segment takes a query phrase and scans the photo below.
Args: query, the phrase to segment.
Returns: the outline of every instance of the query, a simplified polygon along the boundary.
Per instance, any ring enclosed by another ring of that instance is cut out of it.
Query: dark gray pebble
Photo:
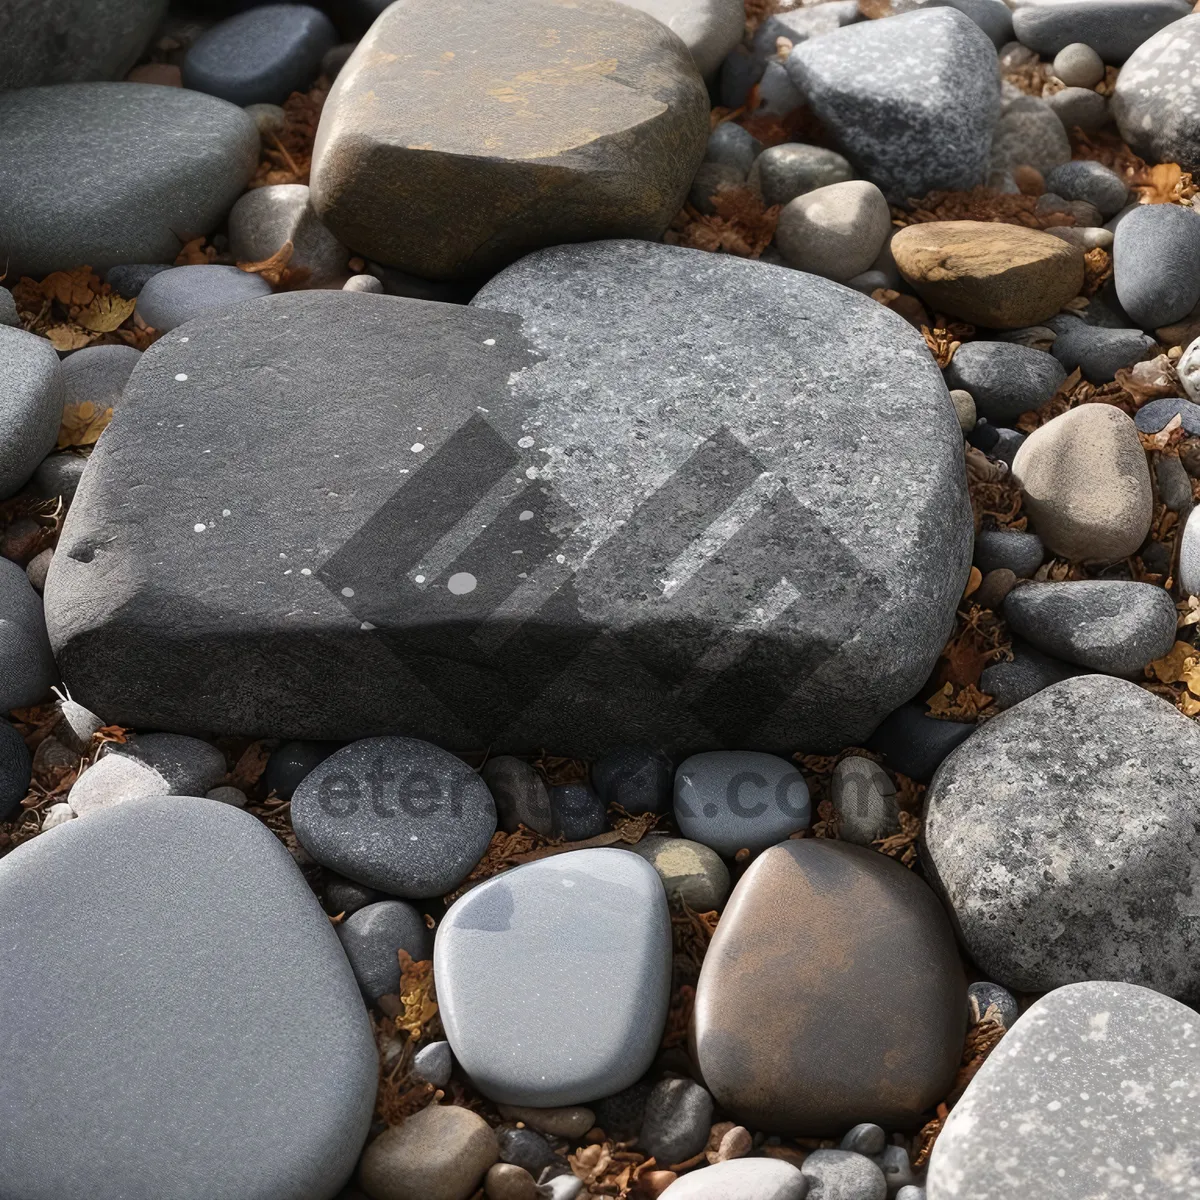
[[[295,790],[306,776],[340,747],[341,743],[329,741],[289,741],[282,744],[271,753],[262,777],[264,789],[284,799],[290,799]]]
[[[959,347],[945,372],[948,387],[969,391],[975,402],[977,414],[995,424],[1003,425],[1015,419],[1024,412],[1040,408],[1051,399],[1066,377],[1066,372],[1056,358],[1043,351],[1008,342],[983,340],[966,343]]]
[[[32,772],[32,759],[23,738],[8,721],[0,719],[0,821],[6,821],[16,814],[29,789]]]
[[[1117,226],[1113,251],[1114,277],[1118,296],[1123,307],[1140,327],[1149,330],[1178,321],[1190,313],[1200,299],[1200,215],[1191,209],[1172,204],[1144,204],[1128,213]]]
[[[984,530],[975,537],[974,563],[984,575],[998,568],[1008,568],[1019,578],[1026,578],[1033,575],[1041,565],[1045,556],[1045,549],[1040,539],[1035,533],[1010,530]]]
[[[981,691],[993,697],[996,707],[1002,710],[1015,706],[1041,690],[1065,679],[1087,672],[1081,669],[1044,653],[1015,637],[1012,644],[1013,661],[999,661],[985,668],[981,675],[979,686]]]
[[[364,997],[371,1004],[384,995],[398,993],[400,982],[398,950],[404,949],[414,961],[422,961],[430,957],[430,937],[421,912],[400,900],[385,900],[367,905],[347,917],[336,929]]]
[[[1112,382],[1118,369],[1130,366],[1144,358],[1155,346],[1154,338],[1134,328],[1116,329],[1097,326],[1072,317],[1054,318],[1057,335],[1050,352],[1068,373],[1080,368],[1085,379],[1096,384]]]
[[[944,720],[926,715],[923,707],[908,703],[889,714],[868,740],[866,748],[883,755],[892,769],[920,782],[927,782],[944,759],[973,733],[976,725]]]
[[[592,784],[604,806],[616,804],[632,815],[648,812],[664,813],[670,810],[673,802],[674,767],[670,758],[662,751],[640,746],[617,746],[603,754],[593,763],[591,774]]]
[[[1126,205],[1129,197],[1128,187],[1117,174],[1102,164],[1092,160],[1074,160],[1056,167],[1044,178],[1047,190],[1068,200],[1082,200],[1092,203],[1104,218],[1111,218]]]
[[[639,1141],[643,1147],[664,1170],[691,1158],[705,1148],[712,1120],[713,1101],[706,1089],[688,1078],[666,1078],[657,1083],[651,1091],[647,1100]]]
[[[744,128],[731,120],[719,124],[710,134],[707,145],[705,161],[730,166],[740,171],[744,180],[755,160],[763,150],[762,143]]]
[[[886,1145],[886,1133],[879,1125],[871,1123],[860,1123],[848,1131],[843,1137],[839,1145],[840,1150],[850,1151],[871,1157],[882,1153]]]
[[[1185,397],[1165,398],[1151,401],[1137,410],[1134,418],[1136,427],[1140,432],[1150,434],[1160,432],[1171,420],[1175,415],[1180,415],[1182,428],[1185,432],[1194,436],[1200,436],[1200,406]]]
[[[522,1129],[502,1126],[496,1130],[501,1161],[522,1167],[536,1180],[543,1170],[555,1162],[558,1156],[547,1140],[534,1130],[527,1128]]]
[[[104,279],[120,296],[127,298],[135,298],[139,296],[143,287],[154,276],[170,269],[173,264],[159,263],[148,264],[119,264],[110,268],[105,274]]]
[[[568,841],[581,841],[608,832],[609,824],[604,804],[587,783],[574,783],[550,788],[550,800],[553,828],[556,835],[564,837]]]

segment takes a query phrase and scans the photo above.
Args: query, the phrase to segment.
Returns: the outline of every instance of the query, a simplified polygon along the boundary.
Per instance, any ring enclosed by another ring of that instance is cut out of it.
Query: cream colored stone
[[[1012,475],[1024,492],[1024,507],[1036,532],[1055,554],[1073,560],[1114,561],[1134,553],[1146,538],[1152,517],[1152,487],[1146,459],[1133,420],[1119,409],[1101,402],[1072,408],[1035,431],[1022,444],[1013,461]]]
[[[861,180],[852,180],[821,187],[796,197],[787,203],[780,213],[775,239],[780,252],[792,267],[844,283],[870,268],[884,246],[891,228],[890,210],[882,192],[875,184]]]

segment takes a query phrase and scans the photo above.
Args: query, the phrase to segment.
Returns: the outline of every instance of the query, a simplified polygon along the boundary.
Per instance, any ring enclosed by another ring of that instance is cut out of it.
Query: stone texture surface
[[[994,702],[999,709],[1011,708],[1044,688],[1068,678],[1089,672],[1042,653],[1019,639],[1013,639],[1013,662],[1000,661],[985,668],[981,675],[980,690],[994,697]]]
[[[999,79],[994,46],[978,26],[956,9],[940,8],[847,26],[799,44],[786,61],[789,76],[858,172],[879,186],[891,203],[903,203],[937,188],[964,189],[982,183],[986,174],[992,127],[999,113]]]
[[[686,47],[655,18],[612,0],[511,0],[500,9],[487,0],[452,0],[433,9],[419,0],[399,0],[375,23],[342,70],[323,109],[311,174],[312,201],[322,220],[344,244],[373,259],[433,279],[456,279],[492,272],[538,246],[606,237],[659,237],[681,206],[708,137],[708,97]],[[429,63],[429,71],[411,71],[412,62]],[[553,39],[537,37],[545,27],[557,31]]]
[[[308,774],[293,794],[291,812],[296,837],[313,858],[345,876],[395,896],[418,898],[439,896],[457,887],[484,854],[496,827],[496,806],[484,782],[463,761],[434,745],[410,738],[381,737],[361,739],[337,751]]]
[[[1078,580],[1066,582],[1031,583],[1008,592],[1002,611],[1010,630],[1046,653],[1077,665],[1118,675],[1139,675],[1145,666],[1168,653],[1174,643],[1177,615],[1171,594],[1159,585],[1122,580]]]
[[[750,1128],[812,1136],[839,1134],[864,1119],[892,1128],[916,1126],[922,1111],[943,1096],[958,1063],[966,1021],[966,985],[949,923],[933,892],[909,871],[877,852],[828,840],[802,840],[773,847],[752,863],[737,885],[708,950],[697,987],[694,1022],[695,1057],[706,1084],[720,1106]]]
[[[644,746],[620,745],[607,750],[592,763],[591,782],[604,805],[618,804],[630,814],[650,812],[663,813],[670,811],[672,805],[674,768],[671,759],[663,751]]]
[[[1070,982],[1097,978],[1144,984],[1194,1003],[1200,992],[1200,964],[1194,865],[1200,842],[1200,730],[1167,703],[1131,682],[1101,675],[1085,675],[1056,684],[992,720],[944,763],[927,794],[922,862],[941,888],[971,957],[990,978],[1018,991],[1043,991]]]
[[[457,1061],[485,1095],[498,1102],[543,1107],[576,1104],[616,1093],[641,1078],[657,1051],[667,1013],[671,972],[671,933],[666,895],[654,868],[636,856],[614,848],[573,851],[521,866],[477,886],[457,900],[438,926],[434,954],[440,1014]],[[603,970],[607,982],[603,990],[591,987],[590,974]],[[619,975],[608,970],[614,958],[623,964]]]
[[[1052,58],[1071,43],[1084,43],[1096,51],[1105,62],[1121,64],[1145,41],[1164,27],[1179,20],[1191,10],[1185,0],[1020,0],[1013,14],[1014,32],[1019,41],[1047,58]]]
[[[237,261],[258,262],[271,258],[289,240],[294,246],[288,262],[288,269],[294,272],[308,272],[306,282],[312,286],[339,280],[346,275],[349,253],[320,221],[311,205],[309,187],[298,184],[279,184],[254,189],[245,193],[231,209],[228,223],[230,250]]]
[[[789,201],[780,213],[775,240],[780,252],[791,266],[844,283],[869,268],[879,255],[892,229],[888,204],[879,188],[866,180],[851,180],[816,188]]]
[[[699,71],[706,78],[713,77],[726,56],[741,40],[745,31],[745,10],[740,0],[621,0],[627,5],[650,15],[672,30],[686,44]]]
[[[844,157],[827,148],[798,143],[783,143],[764,150],[754,158],[747,183],[759,189],[766,204],[786,204],[797,196],[853,178],[853,168]],[[724,123],[718,129],[741,127],[731,123]]]
[[[6,558],[0,558],[0,712],[35,704],[43,700],[58,676],[47,634],[42,602],[19,565]]]
[[[119,79],[127,72],[152,36],[167,7],[167,0],[61,0],[49,6],[39,0],[6,0],[0,12],[4,34],[0,47],[0,90],[78,81]]]
[[[698,842],[663,834],[653,834],[628,847],[629,851],[648,861],[658,873],[669,898],[680,897],[696,912],[709,912],[721,909],[728,897],[731,885],[728,869],[715,851]]]
[[[309,89],[318,75],[323,55],[336,44],[337,36],[332,21],[318,9],[304,4],[266,4],[249,8],[205,30],[189,47],[183,59],[183,86],[216,96],[241,106],[257,103],[282,103],[293,91]]]
[[[1003,112],[994,129],[991,150],[990,165],[992,173],[1010,171],[1020,166],[1031,167],[1044,175],[1070,160],[1071,146],[1062,121],[1046,101],[1030,96],[1021,96],[1006,103]]]
[[[1012,1196],[1035,1195],[1051,1200],[1131,1195],[1181,1199],[1195,1195],[1200,1177],[1200,1148],[1194,1134],[1200,1106],[1200,1044],[1194,1010],[1147,989],[1122,983],[1082,982],[1060,988],[1037,1000],[987,1060],[951,1114],[934,1148],[928,1175],[928,1200],[1008,1200]]]
[[[682,1175],[661,1194],[660,1200],[804,1200],[808,1193],[808,1182],[798,1169],[789,1163],[769,1158],[745,1158],[711,1165]]]
[[[1169,204],[1140,205],[1122,219],[1115,230],[1113,252],[1114,280],[1120,304],[1135,322],[1146,329],[1155,329],[1180,320],[1192,312],[1200,298],[1200,216],[1190,208]]]
[[[398,993],[400,981],[398,950],[403,948],[415,962],[429,958],[430,938],[422,915],[415,907],[398,900],[385,900],[369,904],[352,913],[335,928],[365,998],[370,1003],[376,1002],[380,996]]]
[[[1200,14],[1193,13],[1173,22],[1142,43],[1121,69],[1111,104],[1121,135],[1137,153],[1154,162],[1177,162],[1185,172],[1200,169]]]
[[[129,376],[141,357],[140,352],[133,347],[120,345],[86,347],[69,354],[61,363],[65,404],[93,403],[99,410],[116,406]]]
[[[901,273],[930,305],[969,322],[991,328],[1019,328],[1035,325],[1058,312],[1064,302],[1078,294],[1084,278],[1084,257],[1081,249],[1047,234],[1017,226],[969,221],[948,221],[911,225],[897,232],[890,245]]]
[[[1109,405],[1084,405],[1066,412],[1034,431],[1019,448],[1013,461],[1012,476],[1022,489],[1026,511],[1037,534],[1054,553],[1073,560],[1115,560],[1133,553],[1147,536],[1152,516],[1152,487],[1145,456],[1134,423],[1126,414]]]
[[[7,720],[0,720],[0,821],[6,821],[17,814],[21,802],[27,794],[31,778],[32,766],[31,756],[22,737]]]
[[[374,1104],[378,1065],[369,1023],[351,972],[328,920],[279,840],[257,820],[225,804],[173,797],[140,801],[62,825],[19,847],[0,861],[0,908],[24,914],[1,945],[0,1072],[5,1080],[5,1103],[0,1110],[0,1176],[6,1193],[31,1200],[83,1195],[102,1200],[153,1194],[195,1200],[237,1195],[267,1200],[328,1200],[348,1178],[365,1138]],[[65,994],[87,997],[86,1020],[64,1021],[60,1004]]]
[[[1079,367],[1085,379],[1097,384],[1113,382],[1117,370],[1134,364],[1147,356],[1155,347],[1155,338],[1136,329],[1116,329],[1093,326],[1075,318],[1053,318],[1059,331],[1050,351],[1068,373]]]
[[[880,1167],[862,1154],[832,1149],[820,1149],[809,1153],[802,1165],[802,1172],[811,1184],[807,1200],[887,1200],[888,1186]]]
[[[1045,556],[1045,548],[1037,534],[1005,529],[983,530],[975,538],[974,564],[986,575],[993,570],[1008,568],[1018,579],[1032,576],[1042,564]]]
[[[960,345],[944,374],[951,389],[963,389],[971,394],[978,414],[994,424],[1008,425],[1024,412],[1039,408],[1050,400],[1066,378],[1067,372],[1053,356],[1043,351],[1011,343],[977,340]]]
[[[887,773],[873,759],[851,754],[836,764],[830,784],[830,798],[838,824],[838,837],[853,844],[868,846],[876,840],[900,831],[895,787]]]
[[[944,720],[930,716],[922,705],[906,704],[898,708],[883,721],[867,741],[867,748],[884,756],[891,768],[920,781],[928,781],[946,756],[974,732],[975,726],[969,723]]]
[[[515,832],[520,824],[545,835],[551,834],[552,820],[550,798],[542,778],[529,763],[509,755],[501,755],[489,759],[480,770],[480,775],[492,795],[496,805],[499,828],[506,832]]]
[[[1104,218],[1111,218],[1128,203],[1129,191],[1125,182],[1110,169],[1098,162],[1087,160],[1079,160],[1066,163],[1057,167],[1048,174],[1045,181],[1047,190],[1068,200],[1084,200],[1093,203]]]
[[[41,461],[54,448],[62,415],[65,394],[62,373],[56,353],[47,339],[3,324],[0,328],[0,499],[5,499],[19,491],[32,476]]]
[[[26,274],[38,279],[56,269],[70,270],[84,262],[100,273],[119,263],[172,262],[186,239],[211,232],[224,217],[254,171],[259,155],[259,134],[251,117],[231,104],[187,90],[123,83],[84,83],[0,93],[0,154],[9,184],[0,194],[0,246],[12,279]]]
[[[193,265],[176,267],[156,275],[146,283],[138,299],[138,312],[149,325],[161,331],[169,331],[198,317],[224,311],[250,300],[260,299],[272,294],[272,288],[260,275],[244,272],[233,266],[215,265]]]
[[[403,729],[450,747],[595,753],[630,739],[672,751],[744,743],[793,751],[798,728],[824,753],[858,739],[923,683],[945,642],[967,574],[971,537],[958,422],[919,333],[880,305],[836,285],[783,268],[646,243],[622,242],[545,250],[492,281],[471,308],[344,292],[286,293],[198,322],[148,349],[91,461],[47,582],[47,609],[65,677],[81,701],[132,727],[339,739]],[[247,413],[243,372],[254,369],[262,402]],[[719,556],[703,536],[728,509]],[[464,519],[481,500],[490,516],[482,532]],[[355,395],[353,423],[330,396]],[[117,667],[131,653],[143,666],[136,674]],[[778,313],[767,337],[757,311]],[[864,349],[849,360],[839,351],[849,340]],[[475,639],[485,623],[505,637]],[[145,486],[128,491],[132,469]]]

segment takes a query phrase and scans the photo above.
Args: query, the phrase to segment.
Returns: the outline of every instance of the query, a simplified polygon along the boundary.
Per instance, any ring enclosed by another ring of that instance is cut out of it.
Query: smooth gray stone
[[[70,354],[61,363],[65,404],[93,403],[99,411],[116,406],[126,383],[141,356],[141,352],[130,346],[107,345],[86,347]]]
[[[259,262],[270,258],[289,241],[294,245],[288,264],[289,270],[309,273],[303,282],[311,286],[336,281],[346,276],[349,252],[320,221],[312,207],[308,187],[300,184],[277,184],[250,190],[239,199],[229,214],[228,226],[230,250],[237,262]]]
[[[434,1086],[444,1088],[449,1082],[453,1067],[453,1058],[449,1043],[445,1041],[437,1041],[427,1045],[417,1052],[413,1060],[413,1072],[419,1079],[423,1079]]]
[[[7,288],[0,287],[0,324],[15,327],[21,327],[21,320],[11,291]]]
[[[882,1154],[886,1146],[886,1133],[879,1125],[871,1123],[861,1123],[856,1125],[843,1136],[839,1145],[840,1150],[854,1152],[868,1157]]]
[[[1120,70],[1111,105],[1122,136],[1137,153],[1151,162],[1178,162],[1184,171],[1200,171],[1200,14],[1193,13],[1167,26],[1141,44]]]
[[[934,189],[967,189],[983,182],[987,174],[992,128],[999,114],[999,82],[995,46],[975,23],[953,8],[936,8],[848,26],[795,47],[786,66],[794,83],[860,174],[880,186],[891,203],[905,203]]]
[[[725,57],[741,41],[745,31],[745,10],[740,0],[621,0],[628,6],[647,13],[673,31],[687,46],[700,73],[706,79],[712,79]]]
[[[1122,64],[1141,44],[1164,27],[1186,15],[1191,9],[1185,0],[1020,0],[1013,14],[1014,31],[1018,41],[1050,59],[1069,44],[1081,42],[1095,50],[1106,63]]]
[[[1178,414],[1181,418],[1181,426],[1185,432],[1194,436],[1200,435],[1200,405],[1185,397],[1155,399],[1138,409],[1135,415],[1135,425],[1141,433],[1158,433]]]
[[[1071,147],[1067,133],[1060,119],[1044,100],[1023,94],[1007,106],[994,127],[990,161],[992,170],[1010,170],[1020,165],[1029,165],[1045,175],[1057,167],[1070,161]]]
[[[847,181],[855,176],[849,162],[839,154],[826,148],[797,143],[785,143],[765,149],[755,161],[750,180],[761,192],[765,205],[784,205],[795,197],[832,184]]]
[[[1110,169],[1098,162],[1087,160],[1076,160],[1058,166],[1047,175],[1045,182],[1047,190],[1068,200],[1083,200],[1092,203],[1105,218],[1111,218],[1128,203],[1129,191],[1125,182]]]
[[[240,106],[256,103],[282,103],[292,92],[308,88],[318,75],[324,54],[338,42],[332,22],[318,9],[302,4],[266,4],[232,16],[202,33],[188,48],[182,66],[184,87],[216,96]]]
[[[616,849],[588,849],[562,854],[517,867],[474,888],[453,904],[437,929],[434,957],[440,1015],[456,1059],[481,1092],[498,1103],[553,1107],[585,1102],[620,1091],[641,1077],[655,1056],[664,1027],[671,984],[671,930],[666,894],[654,869],[635,855]],[[606,986],[598,993],[587,980],[604,971]],[[615,960],[623,964],[619,974],[608,969]]]
[[[7,498],[21,489],[34,473],[39,463],[55,446],[64,404],[64,384],[57,354],[47,339],[17,328],[0,324],[0,499]]]
[[[155,1195],[187,1200],[240,1196],[266,1200],[327,1200],[348,1180],[368,1131],[376,1092],[378,1060],[364,1005],[333,929],[283,845],[262,823],[240,810],[205,799],[173,797],[140,801],[64,824],[16,848],[0,862],[0,910],[23,914],[0,944],[0,1030],[0,1074],[5,1080],[5,1103],[0,1108],[0,1178],[7,1193],[24,1199],[75,1196],[106,1200]],[[65,994],[87,997],[87,1020],[65,1021],[61,1007]]]
[[[415,962],[429,959],[431,939],[422,914],[412,906],[400,900],[382,900],[362,907],[348,916],[335,928],[365,1000],[372,1005],[383,995],[398,994],[400,983],[399,949],[404,949]]]
[[[1090,89],[1070,87],[1044,98],[1046,103],[1059,119],[1067,133],[1077,127],[1088,133],[1098,130],[1106,124],[1110,116],[1109,103],[1106,97]]]
[[[50,6],[42,0],[6,0],[2,14],[3,38],[0,42],[0,89],[91,80],[119,79],[132,67],[166,12],[168,0],[57,0]]]
[[[1042,564],[1045,557],[1045,548],[1037,534],[1003,529],[981,531],[975,539],[974,563],[984,575],[995,569],[1008,568],[1019,578],[1031,577]]]
[[[1141,205],[1123,218],[1115,231],[1113,257],[1115,286],[1122,307],[1138,325],[1148,331],[1180,320],[1191,312],[1200,300],[1200,215],[1189,208],[1171,204]]]
[[[764,73],[766,64],[765,59],[755,54],[749,46],[737,45],[722,63],[717,78],[717,94],[721,105],[730,108],[737,108],[744,105],[752,88],[760,81]]]
[[[259,275],[245,272],[233,266],[211,265],[178,266],[155,276],[146,283],[138,300],[138,311],[147,324],[160,331],[166,332],[198,317],[216,315],[247,301],[271,295],[271,286]]]
[[[7,720],[0,719],[0,822],[7,821],[18,813],[21,802],[27,794],[32,775],[32,761],[30,753],[22,737]]]
[[[443,895],[462,882],[486,851],[496,827],[496,808],[485,784],[462,760],[427,742],[402,737],[378,737],[359,740],[335,752],[306,776],[293,794],[291,812],[296,837],[314,859],[349,878],[402,898],[423,898]]]
[[[245,808],[247,803],[247,795],[239,788],[231,786],[219,786],[206,792],[206,797],[212,800],[233,805],[239,808]]]
[[[1115,329],[1093,325],[1073,317],[1053,318],[1058,332],[1050,352],[1068,373],[1079,367],[1085,379],[1098,385],[1114,381],[1116,371],[1142,360],[1156,345],[1154,338],[1138,329]]]
[[[44,699],[57,678],[57,671],[47,636],[42,600],[31,586],[24,570],[14,561],[0,557],[0,713],[7,713],[10,709],[37,704]]]
[[[1200,729],[1166,702],[1134,683],[1104,675],[1085,675],[1059,683],[981,725],[977,734],[942,765],[926,797],[922,862],[950,909],[965,947],[983,972],[1010,990],[1039,992],[1087,977],[1140,983],[1193,1003],[1200,997],[1200,929],[1192,916],[1194,865],[1200,849]]]
[[[1013,645],[1014,658],[1011,662],[1000,660],[983,669],[979,686],[981,691],[993,697],[995,705],[1001,710],[1011,708],[1051,685],[1088,672],[1070,664],[1042,653],[1029,644],[1014,638]]]
[[[290,799],[299,785],[311,772],[340,747],[339,742],[325,741],[297,741],[284,742],[271,753],[262,777],[264,787],[268,794],[272,793],[284,799]]]
[[[595,760],[591,769],[592,784],[605,806],[616,804],[632,815],[648,812],[667,813],[672,807],[674,769],[671,759],[660,750],[634,745],[619,745],[608,750]]]
[[[584,840],[606,833],[610,826],[604,804],[588,784],[582,782],[552,787],[549,791],[553,833],[570,842]]]
[[[979,340],[967,342],[960,346],[944,373],[949,388],[967,390],[973,397],[978,415],[995,424],[1007,424],[1025,412],[1038,409],[1050,401],[1068,374],[1055,358],[1043,351],[1008,342]]]
[[[920,782],[928,781],[944,759],[974,733],[977,727],[973,724],[944,720],[927,715],[921,706],[906,704],[897,709],[884,720],[868,740],[866,748],[883,755],[894,770]]]
[[[656,1083],[648,1096],[639,1139],[640,1145],[664,1170],[690,1159],[704,1149],[708,1140],[713,1111],[713,1099],[703,1087],[689,1079],[667,1078]]]
[[[1194,497],[1191,478],[1177,455],[1164,455],[1159,456],[1155,464],[1155,480],[1157,484],[1159,497],[1169,510],[1185,515],[1190,512],[1194,504]]]
[[[539,1133],[531,1129],[520,1129],[502,1126],[496,1132],[501,1161],[521,1167],[535,1180],[556,1161],[555,1151],[547,1140]]]
[[[705,1167],[682,1175],[661,1194],[659,1200],[805,1200],[809,1193],[809,1180],[795,1167],[785,1161],[763,1157],[735,1159]]]
[[[994,1008],[1005,1028],[1010,1030],[1020,1015],[1019,1005],[1010,992],[998,985],[987,981],[979,981],[968,986],[968,1018],[971,1025],[976,1024],[984,1018],[990,1008]]]
[[[26,274],[36,278],[83,263],[102,273],[118,263],[173,262],[185,240],[213,232],[256,169],[260,137],[252,118],[235,106],[187,89],[135,84],[81,83],[0,93],[0,160],[5,163],[7,186],[0,191],[0,242],[12,279]]]
[[[717,125],[708,138],[705,161],[733,167],[741,172],[743,179],[748,174],[756,159],[763,150],[762,143],[745,129],[732,121],[726,121]]]
[[[1194,519],[1194,513],[1198,510],[1193,510],[1193,515],[1188,518],[1180,541],[1179,564],[1179,583],[1183,592],[1188,595],[1200,595],[1200,519]]]
[[[384,294],[384,287],[382,281],[372,274],[361,274],[350,277],[343,285],[343,290],[347,291],[374,294]]]
[[[624,848],[648,861],[658,873],[669,898],[682,900],[695,912],[720,911],[728,897],[732,887],[729,872],[718,853],[701,843],[664,834],[652,834]]]
[[[895,787],[887,773],[874,761],[863,756],[851,755],[839,761],[835,767],[830,785],[830,798],[838,823],[838,837],[853,844],[869,846],[875,841],[900,831]]]
[[[914,1178],[912,1166],[908,1153],[903,1147],[894,1144],[886,1147],[883,1152],[872,1160],[884,1175],[887,1194],[890,1198],[902,1188],[912,1184]]]
[[[1010,629],[1044,652],[1080,666],[1119,675],[1132,675],[1169,651],[1174,643],[1177,615],[1171,595],[1158,585],[1122,580],[1079,580],[1064,582],[1029,583],[1007,593],[1002,610]]]
[[[137,728],[343,739],[402,728],[451,748],[594,754],[632,740],[673,752],[742,743],[772,748],[838,751],[921,687],[949,636],[969,567],[972,530],[963,474],[961,433],[940,374],[918,332],[882,306],[845,288],[782,267],[631,240],[559,247],[532,255],[490,282],[470,308],[335,291],[287,292],[196,321],[147,350],[94,454],[48,581],[47,608],[71,692],[110,719]],[[703,539],[727,510],[738,516],[719,555]],[[482,527],[464,519],[486,495],[496,514]],[[106,582],[112,570],[144,580],[132,595]],[[689,573],[671,590],[662,567],[677,560]],[[355,395],[353,422],[328,397]],[[258,401],[247,408],[246,373],[253,373]],[[137,658],[138,672],[109,669]],[[128,488],[131,461],[143,486]],[[775,313],[767,327],[749,311]]]
[[[480,776],[490,791],[496,806],[499,829],[512,834],[522,824],[539,833],[550,836],[553,826],[550,798],[546,786],[538,772],[527,762],[512,756],[502,755],[487,759],[480,771]]]
[[[1116,982],[1076,982],[1041,997],[997,1046],[956,1105],[937,1140],[929,1166],[927,1200],[1009,1200],[1020,1195],[1073,1199],[1123,1195],[1182,1199],[1195,1194],[1200,1171],[1200,1144],[1194,1135],[1200,1112],[1200,1044],[1194,1011],[1147,988]]]
[[[328,872],[324,885],[323,892],[326,911],[332,916],[342,915],[348,917],[368,905],[388,899],[386,894],[343,877],[333,872]]]
[[[762,77],[758,82],[760,105],[759,112],[765,114],[785,115],[797,109],[804,103],[804,99],[784,64],[773,59],[767,61]]]
[[[709,847],[724,857],[731,858],[744,847],[753,854],[786,839],[792,833],[807,828],[812,815],[808,788],[801,773],[792,762],[774,755],[747,751],[714,751],[693,755],[682,762],[676,771],[674,787],[674,814],[681,835]]]
[[[801,1167],[802,1174],[809,1180],[808,1200],[887,1200],[887,1184],[882,1171],[872,1160],[860,1154],[843,1150],[819,1149],[809,1153]]]
[[[171,268],[171,263],[144,263],[142,264],[117,264],[105,272],[104,279],[120,296],[127,298],[137,298],[147,281],[156,275]]]

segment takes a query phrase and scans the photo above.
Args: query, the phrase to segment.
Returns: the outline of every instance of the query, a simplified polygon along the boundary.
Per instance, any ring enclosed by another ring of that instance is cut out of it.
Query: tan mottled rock
[[[1134,553],[1146,538],[1152,517],[1152,487],[1146,458],[1133,420],[1118,408],[1097,402],[1071,409],[1034,431],[1018,449],[1011,472],[1024,493],[1024,508],[1041,540],[1056,554],[1069,559],[1113,561]]]
[[[990,222],[952,221],[911,225],[896,232],[890,245],[900,271],[923,299],[936,310],[974,324],[992,328],[1020,328],[1038,324],[1057,313],[1064,303],[1079,293],[1085,278],[1083,250],[1047,233],[1022,227]]]
[[[539,1194],[536,1182],[532,1175],[522,1167],[508,1163],[496,1163],[488,1170],[485,1181],[485,1194],[488,1200],[537,1200]]]
[[[323,108],[311,168],[312,201],[320,217],[340,241],[372,260],[432,279],[459,279],[491,273],[535,249],[554,244],[612,238],[658,239],[680,208],[705,151],[709,129],[708,93],[685,44],[659,20],[612,0],[509,0],[499,7],[488,0],[398,0],[379,17],[343,67]]]
[[[538,1132],[568,1139],[581,1138],[595,1125],[595,1116],[591,1109],[579,1106],[543,1109],[523,1106],[499,1105],[501,1116],[512,1122],[520,1122]]]
[[[360,1169],[360,1186],[372,1200],[467,1200],[475,1193],[489,1168],[498,1160],[499,1152],[493,1131],[479,1115],[459,1106],[433,1104],[412,1116],[401,1125],[387,1129],[364,1151]]]

